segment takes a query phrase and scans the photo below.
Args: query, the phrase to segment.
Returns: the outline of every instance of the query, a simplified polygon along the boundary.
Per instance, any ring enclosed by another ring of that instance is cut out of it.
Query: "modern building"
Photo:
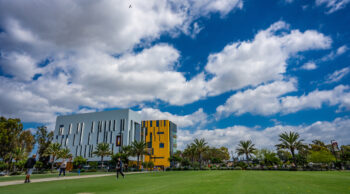
[[[147,144],[149,154],[145,156],[145,161],[153,161],[155,166],[165,168],[170,166],[169,157],[173,155],[176,151],[177,145],[176,141],[177,135],[177,125],[172,122],[168,120],[150,120],[148,121],[142,121],[142,133],[143,139]]]
[[[87,113],[64,116],[57,116],[56,125],[54,133],[54,142],[60,143],[62,147],[69,148],[73,157],[81,156],[91,161],[99,161],[100,158],[92,154],[100,142],[108,143],[113,154],[118,153],[122,146],[130,145],[134,141],[141,141],[141,116],[137,113],[129,109],[122,110],[115,110],[91,113]],[[106,157],[106,161],[111,158]]]

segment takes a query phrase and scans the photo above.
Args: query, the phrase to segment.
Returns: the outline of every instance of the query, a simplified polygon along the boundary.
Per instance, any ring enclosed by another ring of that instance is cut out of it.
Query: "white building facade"
[[[132,141],[141,141],[141,116],[137,113],[129,109],[125,109],[121,110],[116,110],[72,115],[64,116],[57,116],[53,143],[60,143],[62,148],[68,148],[73,156],[73,157],[81,156],[85,158],[89,161],[99,161],[100,158],[92,154],[96,149],[97,145],[100,143],[108,143],[113,154],[118,153],[122,146],[131,145]],[[106,157],[106,161],[110,159],[110,157]]]

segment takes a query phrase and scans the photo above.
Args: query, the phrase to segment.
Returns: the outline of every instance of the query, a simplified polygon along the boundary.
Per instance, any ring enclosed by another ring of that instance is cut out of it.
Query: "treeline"
[[[306,144],[297,132],[285,132],[280,134],[279,135],[279,142],[276,146],[275,144],[276,150],[263,149],[257,149],[254,143],[250,140],[244,141],[240,141],[235,151],[237,157],[232,157],[229,162],[229,154],[227,148],[223,147],[219,148],[209,147],[207,142],[203,139],[195,139],[193,143],[189,144],[183,152],[179,151],[172,157],[168,159],[174,164],[169,170],[174,169],[178,170],[183,169],[261,169],[300,170],[318,170],[341,169],[350,169],[350,145],[343,145],[339,148],[336,143],[331,144],[327,144],[319,140],[315,140],[310,144]]]

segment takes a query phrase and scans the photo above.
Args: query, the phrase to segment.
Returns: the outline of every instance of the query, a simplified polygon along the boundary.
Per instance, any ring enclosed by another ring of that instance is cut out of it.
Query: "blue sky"
[[[15,0],[10,2],[0,1],[0,103],[0,114],[7,117],[20,117],[26,128],[35,128],[39,125],[47,125],[52,131],[57,114],[61,115],[117,109],[130,108],[140,113],[144,119],[170,119],[179,125],[179,149],[195,138],[205,138],[212,146],[226,146],[233,150],[239,140],[251,139],[259,147],[273,148],[279,133],[290,130],[299,132],[307,143],[317,138],[327,142],[335,138],[341,144],[350,144],[350,84],[349,50],[350,44],[350,0],[317,0],[313,1],[289,0],[234,0],[198,1],[190,0],[176,1],[170,0],[152,1],[130,0],[108,1],[54,1],[50,2]]]

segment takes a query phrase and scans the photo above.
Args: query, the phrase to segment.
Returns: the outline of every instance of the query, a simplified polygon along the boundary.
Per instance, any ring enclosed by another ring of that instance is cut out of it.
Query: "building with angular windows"
[[[142,121],[142,133],[143,139],[147,144],[148,151],[149,155],[145,155],[145,161],[153,161],[155,166],[165,168],[170,166],[169,158],[172,154],[176,152],[177,145],[176,141],[177,135],[177,125],[172,122],[168,120],[151,120],[147,121]]]
[[[64,116],[57,116],[56,125],[54,133],[54,143],[59,142],[63,148],[69,148],[73,157],[81,156],[91,161],[99,161],[100,158],[92,154],[98,144],[103,142],[110,144],[110,149],[114,154],[119,152],[122,146],[130,145],[134,141],[141,141],[141,116],[137,113],[129,109],[122,110],[115,110],[91,113],[87,113]],[[106,160],[110,160],[110,158],[106,156]]]

